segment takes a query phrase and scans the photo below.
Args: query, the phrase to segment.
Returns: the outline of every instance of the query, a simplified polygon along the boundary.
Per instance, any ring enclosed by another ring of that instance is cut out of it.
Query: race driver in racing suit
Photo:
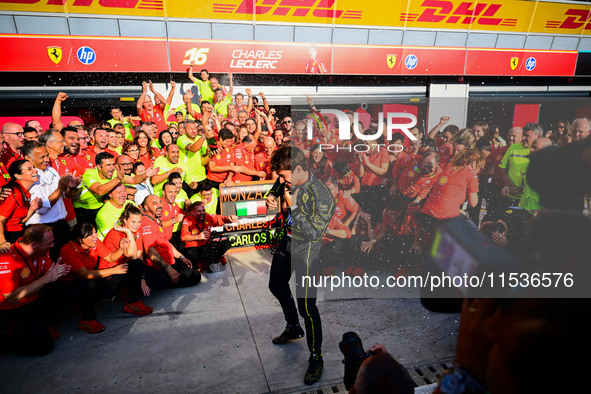
[[[278,300],[282,308],[287,325],[283,333],[273,339],[273,344],[283,344],[290,340],[304,337],[304,332],[300,326],[296,307],[288,284],[293,270],[296,272],[296,296],[299,313],[304,319],[308,346],[310,353],[309,364],[303,382],[308,385],[316,383],[320,378],[323,366],[321,349],[322,343],[322,332],[320,316],[316,304],[316,289],[310,286],[310,281],[301,279],[305,276],[312,278],[316,275],[322,238],[326,231],[334,210],[334,201],[327,187],[309,172],[305,154],[298,148],[287,146],[276,150],[271,157],[271,170],[278,174],[277,187],[272,188],[267,198],[267,203],[270,208],[276,207],[278,202],[277,197],[282,197],[282,211],[286,235],[279,240],[278,251],[274,254],[271,266],[269,282],[270,291]]]

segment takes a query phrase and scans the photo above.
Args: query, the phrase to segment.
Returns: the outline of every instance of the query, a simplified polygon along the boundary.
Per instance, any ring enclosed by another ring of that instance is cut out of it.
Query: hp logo
[[[532,71],[536,66],[536,59],[533,57],[529,57],[526,62],[525,67],[527,71]]]
[[[89,65],[93,63],[96,59],[96,55],[94,51],[89,47],[83,46],[78,49],[77,54],[77,59],[82,63],[86,65]]]
[[[406,68],[411,70],[415,68],[416,67],[418,63],[418,59],[417,58],[414,54],[411,54],[407,56],[405,60],[405,64]]]

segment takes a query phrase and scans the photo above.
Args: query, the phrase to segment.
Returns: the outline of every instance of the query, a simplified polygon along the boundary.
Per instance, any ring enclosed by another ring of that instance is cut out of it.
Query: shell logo
[[[439,180],[439,184],[441,185],[445,185],[448,181],[449,180],[447,176],[442,176]]]
[[[408,175],[409,178],[413,178],[415,173],[413,172],[415,171],[410,170],[412,171],[409,171],[407,175]]]
[[[26,278],[30,276],[31,272],[29,268],[27,267],[26,267],[21,270],[21,276],[22,278]]]

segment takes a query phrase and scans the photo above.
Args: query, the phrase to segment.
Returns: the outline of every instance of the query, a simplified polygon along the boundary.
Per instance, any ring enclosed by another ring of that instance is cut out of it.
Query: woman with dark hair
[[[135,162],[139,162],[140,160],[139,152],[140,150],[139,145],[134,141],[126,140],[123,145],[122,148],[122,154],[131,157],[134,161]]]
[[[10,251],[11,244],[21,237],[24,229],[24,224],[42,205],[41,199],[37,197],[32,200],[29,191],[38,179],[37,171],[31,162],[21,159],[13,162],[8,169],[10,180],[2,189],[9,189],[11,193],[0,205],[0,253]]]
[[[139,159],[145,164],[146,168],[152,168],[154,160],[159,156],[159,152],[152,147],[152,143],[148,133],[142,130],[137,131],[135,136],[134,141],[139,147]]]
[[[563,145],[567,144],[572,141],[572,136],[570,131],[571,127],[571,123],[565,119],[563,119],[556,122],[556,128],[555,132],[550,135],[550,138],[554,144],[559,145]]]
[[[114,275],[104,280],[107,286],[112,294],[126,282],[128,290],[127,302],[123,307],[123,312],[139,315],[144,315],[152,313],[152,309],[144,304],[141,300],[142,294],[147,296],[150,294],[150,290],[143,278],[145,270],[145,265],[142,259],[143,252],[142,239],[139,230],[142,218],[142,211],[132,203],[128,203],[114,228],[109,231],[104,240],[104,244],[111,253],[118,251],[122,243],[130,242],[123,255],[115,261],[111,262],[101,257],[99,261],[99,269],[106,269],[123,264],[128,264],[128,270],[126,275]]]
[[[158,138],[158,142],[161,149],[160,155],[166,155],[166,147],[172,143],[173,143],[173,138],[172,133],[168,130],[164,130],[159,134]]]
[[[326,157],[319,144],[315,144],[310,150],[309,163],[309,168],[313,175],[323,181],[329,177],[335,175],[332,168],[332,162]]]
[[[99,256],[111,262],[115,262],[124,254],[132,256],[136,245],[129,240],[134,238],[130,230],[123,230],[128,236],[121,241],[118,249],[112,253],[98,238],[95,225],[85,222],[80,222],[72,228],[72,240],[61,249],[60,256],[63,262],[71,266],[70,273],[61,279],[63,286],[62,293],[67,295],[63,300],[77,300],[80,308],[81,319],[78,324],[78,328],[89,333],[98,333],[105,330],[105,326],[98,322],[94,304],[96,300],[107,294],[104,279],[116,275],[125,275],[128,271],[128,264],[125,263],[102,269],[98,267]]]

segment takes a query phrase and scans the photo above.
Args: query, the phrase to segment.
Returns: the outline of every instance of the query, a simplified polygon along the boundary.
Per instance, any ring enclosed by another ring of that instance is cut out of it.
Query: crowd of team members
[[[199,105],[190,89],[183,94],[183,105],[170,109],[177,85],[173,82],[167,99],[145,81],[137,105],[137,117],[124,117],[120,109],[111,109],[112,119],[88,127],[77,121],[62,124],[62,106],[68,95],[60,92],[54,103],[50,128],[45,130],[33,119],[23,126],[9,122],[2,126],[0,229],[0,317],[12,332],[35,341],[23,341],[23,350],[37,354],[49,352],[58,333],[51,327],[58,315],[54,307],[78,304],[81,313],[79,328],[93,334],[104,330],[94,310],[95,301],[126,289],[124,312],[145,316],[153,310],[141,301],[155,288],[196,285],[211,263],[202,256],[211,235],[211,228],[237,220],[237,216],[219,216],[219,186],[277,178],[270,170],[270,157],[278,147],[290,144],[304,151],[312,174],[326,184],[335,200],[336,209],[323,240],[321,259],[325,269],[331,271],[331,262],[347,255],[348,273],[361,274],[362,261],[385,260],[396,264],[421,254],[436,221],[457,216],[467,198],[469,215],[478,226],[482,199],[486,199],[488,222],[500,221],[508,206],[519,205],[532,212],[540,208],[535,192],[529,189],[524,177],[529,151],[588,137],[590,124],[586,119],[558,122],[552,133],[535,124],[512,128],[503,140],[499,128],[480,121],[470,129],[449,125],[447,116],[426,135],[418,128],[411,129],[416,142],[397,132],[389,142],[383,137],[368,141],[368,152],[357,153],[355,149],[327,150],[323,146],[361,144],[361,141],[338,141],[337,121],[322,117],[309,98],[315,129],[313,140],[306,139],[304,119],[293,124],[290,115],[279,119],[261,91],[259,101],[250,90],[235,95],[231,73],[227,90],[204,69],[196,79],[190,67],[189,78],[199,87]],[[494,241],[503,244],[504,231],[491,232]],[[373,121],[365,132],[374,135],[378,124]],[[404,149],[383,149],[390,144]],[[217,263],[226,264],[221,254]]]

